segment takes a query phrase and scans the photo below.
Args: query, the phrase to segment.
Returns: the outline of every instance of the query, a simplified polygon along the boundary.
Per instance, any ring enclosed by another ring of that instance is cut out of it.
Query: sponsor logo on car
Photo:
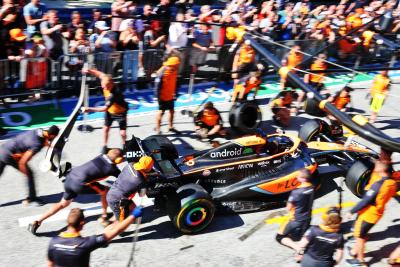
[[[220,184],[224,184],[228,181],[225,180],[219,179],[206,179],[203,181],[207,183]]]
[[[126,153],[126,158],[135,158],[144,156],[144,153],[141,151],[129,151],[127,152]]]
[[[226,168],[216,169],[215,172],[218,173],[223,172],[230,171],[234,170],[234,167],[224,167]]]
[[[278,160],[274,160],[273,163],[274,164],[278,164],[282,163],[282,159],[276,159]]]
[[[225,150],[221,151],[217,151],[211,152],[210,157],[213,158],[223,158],[239,156],[242,154],[242,148],[236,148],[232,150],[223,149]]]
[[[253,168],[253,164],[251,163],[247,164],[242,164],[238,165],[238,169],[241,170],[242,169],[246,169]]]
[[[244,155],[252,154],[253,153],[253,149],[251,148],[245,148],[243,152],[243,156]]]
[[[272,163],[269,161],[261,161],[260,163],[259,161],[257,165],[263,167],[270,165]]]
[[[211,171],[207,169],[203,171],[202,175],[205,176],[209,176],[211,173]]]

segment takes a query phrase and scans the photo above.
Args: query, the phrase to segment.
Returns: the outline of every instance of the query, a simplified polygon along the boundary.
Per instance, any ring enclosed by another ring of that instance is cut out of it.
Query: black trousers
[[[34,178],[32,170],[28,167],[27,184],[29,193],[28,194],[28,198],[31,199],[35,198],[37,197],[35,185]],[[0,161],[0,176],[1,176],[4,170],[7,165],[11,166],[18,170],[19,170],[17,162],[13,161],[15,160],[11,160],[8,162]]]

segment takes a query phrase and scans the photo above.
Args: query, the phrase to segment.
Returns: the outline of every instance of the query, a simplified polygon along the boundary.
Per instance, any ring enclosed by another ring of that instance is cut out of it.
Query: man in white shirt
[[[169,28],[169,32],[168,45],[170,49],[173,48],[181,48],[186,46],[188,41],[187,32],[187,27],[185,23],[180,22],[180,21],[184,21],[184,14],[180,13],[179,12],[176,16],[176,22],[171,23],[170,27]]]

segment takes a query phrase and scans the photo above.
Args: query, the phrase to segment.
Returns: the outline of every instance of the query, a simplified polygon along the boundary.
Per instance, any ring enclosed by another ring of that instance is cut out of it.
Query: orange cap
[[[20,42],[25,40],[27,37],[23,32],[22,30],[18,28],[13,28],[15,29],[11,29],[9,32],[11,40],[15,40]]]
[[[144,156],[140,158],[138,162],[133,165],[134,169],[140,171],[138,170],[142,170],[146,172],[150,171],[153,166],[154,162],[154,160],[149,156]]]
[[[176,56],[171,56],[173,57],[169,57],[166,62],[163,63],[164,66],[172,66],[179,65],[180,63],[180,59]]]

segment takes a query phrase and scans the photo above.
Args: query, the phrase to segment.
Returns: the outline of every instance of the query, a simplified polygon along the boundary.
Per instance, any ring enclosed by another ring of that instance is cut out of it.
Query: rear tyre
[[[372,162],[367,160],[363,161],[358,161],[353,164],[348,171],[346,175],[345,181],[346,185],[353,194],[358,197],[361,198],[365,192],[365,187],[368,183],[374,166]]]
[[[316,98],[307,98],[304,102],[304,107],[303,105],[304,112],[310,115],[317,116],[321,117],[326,115],[324,111],[322,111],[319,107],[319,102],[314,99]]]
[[[235,104],[232,108],[229,113],[229,120],[230,124],[233,129],[243,133],[252,133],[258,128],[260,124],[262,119],[262,115],[258,105],[255,101],[246,101],[240,102]]]
[[[176,196],[172,196],[168,199],[167,208],[167,212],[175,227],[184,234],[194,234],[199,232],[206,228],[211,222],[215,213],[215,205],[211,197],[204,188],[196,184],[188,184],[178,188]]]
[[[144,142],[148,142],[151,144],[150,142],[154,141],[158,144],[157,145],[161,152],[161,156],[163,160],[167,159],[172,160],[176,159],[180,156],[179,155],[176,148],[168,138],[161,136],[153,135],[148,137],[143,140]],[[150,148],[153,149],[153,147]]]
[[[313,119],[306,122],[300,129],[299,133],[299,137],[302,141],[307,142],[313,141],[317,140],[318,135],[322,133],[327,134],[329,134],[329,126],[325,121],[317,119]]]

